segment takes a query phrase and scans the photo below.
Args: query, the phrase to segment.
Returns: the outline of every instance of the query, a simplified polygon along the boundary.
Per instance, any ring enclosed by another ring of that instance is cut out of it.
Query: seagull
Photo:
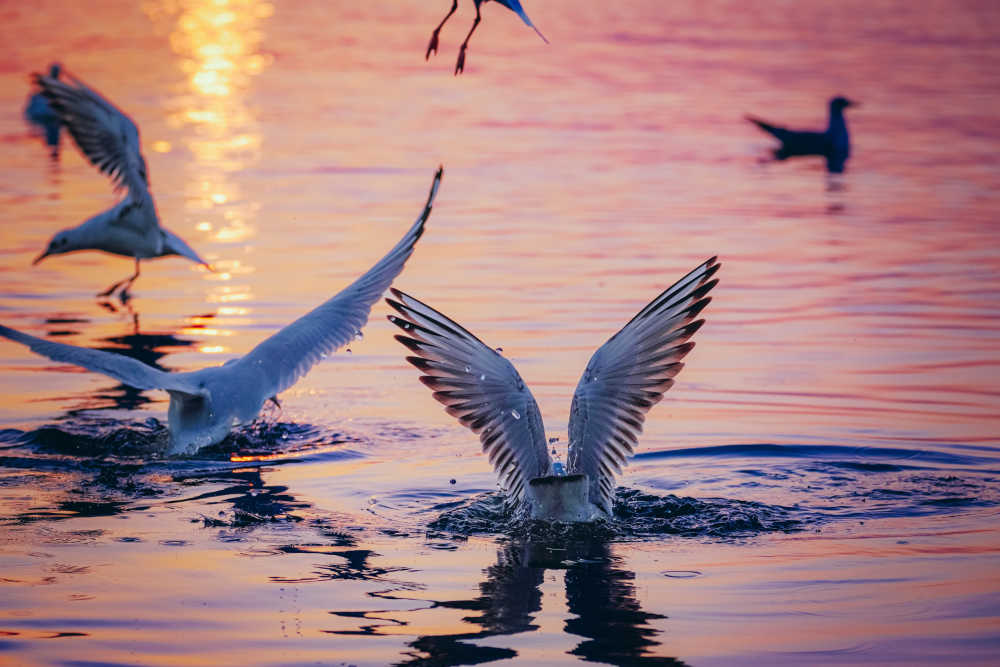
[[[829,173],[842,173],[850,153],[849,136],[844,115],[844,109],[851,106],[859,106],[858,103],[838,95],[829,101],[829,121],[827,129],[821,132],[811,131],[796,131],[773,125],[747,114],[746,119],[755,124],[761,129],[779,139],[782,145],[773,151],[774,158],[780,161],[790,157],[816,155],[825,157]]]
[[[199,449],[222,441],[235,426],[253,422],[267,399],[279,405],[277,395],[291,387],[320,360],[358,335],[367,321],[371,308],[401,271],[422,234],[444,170],[438,168],[425,207],[416,221],[399,242],[368,271],[338,294],[259,344],[245,356],[227,361],[224,365],[187,372],[165,372],[124,355],[49,341],[0,325],[0,335],[27,346],[36,353],[58,362],[68,363],[109,376],[127,385],[141,389],[158,389],[168,391],[170,398],[168,413],[169,453],[175,455],[193,454]]]
[[[583,522],[611,518],[616,474],[621,472],[639,439],[646,412],[662,398],[683,366],[680,360],[695,346],[689,340],[705,321],[696,318],[711,300],[707,295],[719,280],[712,278],[721,265],[714,256],[656,297],[592,356],[572,398],[567,466],[550,460],[539,408],[512,363],[453,320],[394,287],[386,301],[401,317],[389,314],[389,320],[406,333],[394,337],[414,354],[406,359],[424,374],[419,379],[434,392],[433,397],[446,406],[446,411],[478,435],[508,499],[530,518],[550,521]]]
[[[474,0],[476,15],[473,25],[461,46],[455,70],[456,75],[464,71],[465,55],[469,40],[481,21],[480,6],[490,0]],[[548,44],[548,41],[526,14],[518,0],[494,0],[499,4],[514,12],[530,27]],[[445,23],[457,9],[458,0],[453,0],[452,7],[438,26],[434,30],[425,55],[425,60],[429,59],[430,55],[437,52],[439,33]]]
[[[43,130],[47,144],[50,148],[52,158],[58,157],[60,132],[62,126],[62,122],[58,114],[54,111],[42,92],[36,92],[29,97],[24,113],[26,119]],[[52,63],[50,67],[48,77],[52,79],[58,79],[61,68],[60,63]]]
[[[99,170],[111,177],[116,191],[127,190],[125,198],[109,209],[94,216],[77,226],[63,230],[54,235],[45,250],[32,263],[37,264],[48,256],[84,250],[98,250],[135,259],[135,270],[133,275],[112,285],[97,296],[108,297],[121,287],[119,297],[123,302],[128,299],[130,286],[140,274],[140,260],[178,254],[210,269],[212,268],[180,237],[161,226],[150,190],[146,162],[140,151],[139,132],[134,122],[105,98],[68,73],[68,82],[36,73],[34,79],[43,94],[67,128],[82,152]]]

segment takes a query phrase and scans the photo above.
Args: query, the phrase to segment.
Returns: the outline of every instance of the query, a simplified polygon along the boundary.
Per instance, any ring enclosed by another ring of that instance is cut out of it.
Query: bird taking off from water
[[[469,40],[481,21],[480,6],[490,0],[474,0],[476,15],[473,25],[462,44],[460,50],[456,65],[455,73],[456,75],[464,71],[465,55]],[[548,44],[548,40],[544,36],[532,22],[523,9],[519,0],[493,0],[499,4],[504,6],[516,14]],[[425,59],[429,59],[430,55],[437,52],[440,31],[447,21],[457,9],[458,0],[452,0],[452,7],[441,22],[434,30],[426,52]]]
[[[50,154],[54,159],[58,157],[59,149],[59,143],[62,125],[59,115],[55,112],[42,92],[35,92],[29,98],[24,111],[25,118],[40,129],[44,134],[46,143],[50,150]],[[58,79],[61,68],[60,63],[52,63],[50,67],[48,77],[52,79]]]
[[[436,173],[425,207],[416,221],[402,239],[367,272],[335,296],[262,342],[243,357],[230,360],[223,365],[189,372],[165,372],[124,355],[48,341],[0,325],[0,335],[25,345],[38,354],[59,362],[67,363],[110,376],[124,384],[141,389],[162,389],[170,394],[168,417],[171,454],[191,454],[202,448],[222,441],[235,426],[252,422],[268,398],[277,403],[277,395],[291,387],[323,357],[355,338],[367,321],[371,308],[402,270],[424,230],[442,175],[440,168]]]
[[[123,302],[127,300],[130,287],[140,273],[140,260],[172,255],[179,255],[210,268],[208,264],[181,238],[161,226],[150,189],[146,162],[140,150],[139,130],[130,118],[99,94],[71,75],[66,74],[67,81],[35,73],[34,79],[43,94],[88,160],[113,180],[115,191],[126,190],[126,196],[111,208],[94,216],[75,227],[62,230],[53,236],[45,250],[33,261],[34,265],[49,256],[84,250],[95,250],[135,258],[135,270],[133,275],[112,285],[97,296],[109,296],[121,287],[119,297]]]
[[[638,441],[646,413],[672,385],[683,364],[681,360],[695,345],[689,340],[705,321],[697,318],[710,301],[708,294],[719,280],[712,278],[721,266],[714,256],[662,293],[592,355],[572,399],[567,470],[550,460],[540,412],[534,398],[511,363],[460,325],[416,299],[394,288],[387,302],[401,317],[390,315],[388,319],[405,332],[395,338],[415,354],[406,359],[423,373],[421,380],[451,415],[477,434],[509,500],[530,518],[554,521],[585,522],[611,517],[616,474],[621,472]]]
[[[844,115],[844,108],[860,105],[856,102],[838,95],[829,101],[829,122],[825,131],[796,131],[773,125],[747,114],[746,119],[757,125],[761,129],[777,138],[781,142],[781,146],[773,150],[773,157],[779,161],[798,156],[820,156],[825,157],[828,173],[842,173],[850,153],[849,136]]]

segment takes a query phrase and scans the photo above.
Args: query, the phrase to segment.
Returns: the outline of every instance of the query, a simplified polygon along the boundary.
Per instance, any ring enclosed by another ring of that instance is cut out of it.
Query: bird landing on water
[[[396,288],[387,302],[400,316],[389,315],[390,321],[404,331],[395,338],[415,354],[406,359],[424,374],[419,379],[434,392],[433,397],[446,406],[446,411],[477,434],[509,501],[531,518],[551,521],[588,522],[612,516],[616,473],[620,473],[635,448],[647,411],[662,399],[694,344],[689,340],[705,322],[697,317],[711,300],[707,295],[719,281],[713,277],[720,265],[713,256],[654,299],[592,355],[573,396],[569,426],[569,455],[564,476],[561,463],[551,461],[538,405],[511,362],[453,320]]]

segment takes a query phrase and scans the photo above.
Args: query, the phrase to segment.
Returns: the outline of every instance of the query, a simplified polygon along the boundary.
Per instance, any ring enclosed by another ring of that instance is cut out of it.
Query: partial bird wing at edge
[[[550,463],[541,416],[534,398],[511,363],[457,323],[418,300],[396,289],[391,289],[396,299],[385,299],[402,317],[388,316],[391,321],[406,333],[394,337],[417,355],[407,357],[407,361],[424,373],[419,379],[433,391],[434,398],[446,406],[446,411],[479,436],[484,453],[488,456],[505,491],[515,500],[520,500],[529,481],[549,473]]]
[[[141,153],[138,128],[128,116],[99,94],[77,79],[67,74],[71,83],[35,73],[34,80],[68,129],[80,149],[92,164],[112,179],[116,191],[126,187],[135,201],[143,203],[148,187],[148,178],[145,161]]]
[[[293,385],[324,356],[349,342],[358,335],[368,319],[372,305],[378,300],[402,270],[424,230],[444,171],[440,167],[435,175],[424,210],[405,235],[389,252],[361,277],[327,301],[262,342],[236,363],[245,368],[254,368],[256,374],[262,374],[266,386],[262,387],[265,397],[275,396]]]
[[[34,352],[51,360],[70,364],[111,377],[129,386],[144,390],[157,389],[191,395],[207,395],[204,391],[186,377],[184,373],[170,373],[159,370],[130,357],[101,350],[92,349],[46,340],[0,325],[0,335],[27,346]]]
[[[694,320],[711,300],[706,295],[718,282],[713,276],[721,266],[714,257],[695,269],[652,301],[625,326],[594,353],[574,393],[569,424],[570,445],[567,466],[570,473],[585,473],[590,479],[590,500],[611,514],[614,494],[615,475],[621,472],[638,441],[646,413],[673,384],[673,379],[683,366],[680,361],[695,345],[687,340],[700,328],[705,320]]]
[[[549,41],[533,23],[526,13],[518,0],[498,0],[499,3],[507,7],[521,18],[525,24],[532,28],[547,45]]]

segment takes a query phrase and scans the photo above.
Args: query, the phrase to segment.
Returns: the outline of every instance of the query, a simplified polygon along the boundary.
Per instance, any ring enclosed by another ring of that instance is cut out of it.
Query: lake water
[[[495,479],[475,437],[442,411],[407,364],[380,302],[360,340],[318,365],[256,423],[194,459],[162,458],[167,398],[37,357],[19,345],[0,340],[0,660],[12,665],[458,665],[505,661],[523,664],[989,664],[1000,651],[1000,264],[997,227],[1000,210],[1000,6],[993,2],[722,2],[524,3],[550,46],[497,3],[486,4],[462,76],[451,75],[459,45],[474,16],[469,2],[444,27],[439,53],[425,63],[424,49],[448,2],[276,3],[244,0],[5,5],[0,80],[1,323],[53,340],[117,351],[172,370],[195,369],[235,357],[352,281],[390,247],[418,214],[436,166],[445,165],[444,181],[425,235],[396,285],[455,318],[514,362],[537,399],[557,448],[565,446],[570,397],[590,354],[661,290],[709,256],[721,257],[720,281],[678,383],[650,413],[637,455],[620,480],[617,524],[601,534],[507,534],[496,514]],[[55,162],[21,117],[32,73],[57,59],[138,121],[161,219],[216,266],[213,274],[175,257],[145,263],[128,306],[93,295],[132,270],[126,259],[86,252],[30,264],[54,232],[87,218],[115,201],[108,184],[65,137]],[[837,93],[862,102],[848,113],[854,153],[842,178],[828,179],[820,159],[763,163],[773,142],[741,117],[747,113],[801,128],[825,126],[827,100]]]

